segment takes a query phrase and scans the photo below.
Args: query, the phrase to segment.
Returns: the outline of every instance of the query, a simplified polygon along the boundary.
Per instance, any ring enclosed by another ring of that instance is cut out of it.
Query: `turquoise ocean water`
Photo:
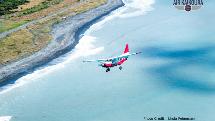
[[[143,121],[147,118],[152,117],[163,117],[167,120],[168,117],[186,117],[195,118],[196,121],[211,121],[215,119],[214,113],[215,103],[215,39],[214,30],[215,32],[215,14],[213,10],[215,1],[205,1],[204,6],[200,10],[191,12],[179,11],[172,6],[173,1],[144,0],[125,0],[126,5],[112,13],[99,22],[90,27],[84,34],[78,45],[69,53],[51,62],[50,66],[41,68],[36,71],[17,80],[15,84],[8,85],[1,88],[0,97],[0,116],[12,116],[11,121]],[[115,56],[122,53],[126,42],[128,43],[132,52],[143,51],[141,55],[131,57],[123,66],[122,72],[118,68],[114,68],[107,74],[104,69],[97,66],[97,63],[83,63],[82,61],[86,59],[94,59]]]

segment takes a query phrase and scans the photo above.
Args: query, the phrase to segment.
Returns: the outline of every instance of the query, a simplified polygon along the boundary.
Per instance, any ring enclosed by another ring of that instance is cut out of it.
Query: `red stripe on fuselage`
[[[123,58],[115,64],[109,62],[107,63],[103,63],[103,65],[101,66],[108,68],[112,67],[123,64],[127,59],[125,58]]]
[[[125,58],[122,59],[116,64],[120,65],[124,63],[127,59]]]
[[[111,63],[104,63],[103,67],[113,67],[113,64]]]

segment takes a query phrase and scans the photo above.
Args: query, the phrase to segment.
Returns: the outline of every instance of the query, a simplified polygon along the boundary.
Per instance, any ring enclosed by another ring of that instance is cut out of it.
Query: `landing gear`
[[[110,70],[110,68],[108,68],[107,67],[106,72],[109,72]]]
[[[119,69],[122,70],[122,66],[120,66]]]

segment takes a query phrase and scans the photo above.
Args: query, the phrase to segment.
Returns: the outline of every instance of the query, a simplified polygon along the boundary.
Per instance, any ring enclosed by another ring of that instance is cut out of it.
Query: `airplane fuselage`
[[[102,67],[109,68],[123,64],[127,59],[126,58],[122,58],[120,61],[116,62],[113,63],[112,61],[108,62],[104,62],[102,65]]]
[[[118,57],[108,61],[102,63],[101,66],[107,68],[109,68],[123,64],[126,60],[127,62],[127,59],[129,55],[129,53],[124,53],[126,54],[123,54]]]

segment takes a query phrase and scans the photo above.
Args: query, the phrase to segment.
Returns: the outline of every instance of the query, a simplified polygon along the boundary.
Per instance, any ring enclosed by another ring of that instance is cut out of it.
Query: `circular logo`
[[[191,5],[186,5],[185,8],[186,11],[191,11]]]

